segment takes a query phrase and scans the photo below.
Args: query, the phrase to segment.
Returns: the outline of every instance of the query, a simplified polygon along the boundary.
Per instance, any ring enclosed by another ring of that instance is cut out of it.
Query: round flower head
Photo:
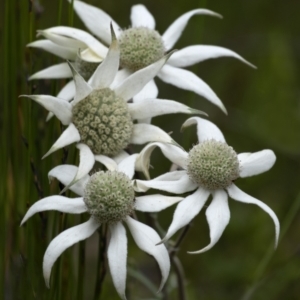
[[[155,19],[143,4],[133,5],[131,11],[131,27],[123,30],[113,21],[114,28],[118,28],[116,33],[120,41],[122,76],[129,76],[131,73],[150,65],[163,57],[165,53],[171,50],[180,37],[191,17],[198,15],[207,15],[217,17],[222,17],[215,12],[205,9],[195,9],[185,13],[173,22],[161,36],[155,29]],[[182,49],[175,53],[172,57],[157,74],[160,79],[179,88],[192,91],[205,98],[226,112],[224,105],[218,97],[208,85],[193,73],[182,68],[190,66],[208,59],[223,57],[233,57],[253,67],[253,66],[233,51],[218,46],[194,45]],[[100,63],[106,55],[105,46],[89,34],[81,30],[68,27],[59,26],[38,32],[49,40],[35,41],[27,46],[41,48],[62,57],[69,55],[68,59],[72,59],[78,48],[83,49],[80,55],[83,60]],[[100,9],[80,1],[76,0],[72,2],[76,12],[88,29],[106,45],[110,44],[110,32],[109,28],[112,18]],[[30,79],[47,78],[61,78],[60,68],[64,68],[65,77],[71,77],[71,73],[66,73],[66,65],[58,65],[34,74]],[[133,97],[133,102],[143,101],[144,95],[153,98],[157,98],[158,90],[155,83],[152,79],[148,85],[144,87],[142,92]],[[71,83],[60,92],[59,96],[69,100],[75,95]]]
[[[171,100],[146,98],[143,102],[133,103],[128,103],[159,71],[171,54],[166,55],[154,63],[132,74],[115,86],[113,82],[118,73],[120,52],[119,45],[112,28],[112,42],[108,53],[105,59],[97,68],[88,83],[84,79],[69,62],[69,66],[72,72],[76,88],[76,94],[74,100],[70,103],[62,99],[45,95],[35,95],[23,96],[30,98],[39,103],[59,118],[62,124],[68,126],[44,157],[61,148],[75,142],[80,142],[77,147],[80,151],[80,166],[72,184],[81,178],[91,170],[96,160],[101,162],[104,156],[114,157],[119,154],[130,144],[142,144],[153,141],[158,141],[175,144],[174,140],[165,132],[156,126],[148,124],[134,124],[132,120],[139,120],[170,113],[202,113],[201,111],[195,110]]]
[[[125,293],[126,285],[127,243],[127,238],[124,223],[128,226],[134,241],[140,249],[153,256],[158,263],[162,276],[160,290],[166,282],[170,268],[170,262],[168,252],[165,245],[155,246],[161,239],[154,229],[132,218],[132,214],[134,210],[149,212],[156,212],[181,200],[181,197],[169,197],[158,195],[135,197],[135,193],[132,180],[137,153],[122,160],[118,165],[115,161],[108,159],[103,163],[109,171],[98,171],[91,176],[87,175],[69,188],[81,197],[72,199],[58,195],[47,197],[33,204],[27,212],[22,221],[21,225],[38,212],[50,210],[54,210],[66,213],[78,214],[86,212],[91,215],[88,221],[63,231],[51,241],[45,253],[43,263],[43,272],[46,284],[49,288],[51,270],[58,257],[68,248],[74,244],[89,237],[103,224],[107,224],[110,237],[107,250],[108,263],[114,285],[121,299],[126,299]],[[49,172],[49,179],[56,178],[68,187],[78,171],[77,167],[70,165],[62,165],[56,167]]]
[[[168,239],[181,228],[186,225],[199,213],[206,202],[211,193],[213,198],[206,211],[206,215],[210,230],[210,244],[201,250],[189,253],[201,253],[210,249],[216,244],[230,220],[230,213],[228,203],[228,195],[233,199],[241,202],[255,204],[268,213],[273,220],[275,225],[275,247],[277,246],[279,234],[279,222],[274,212],[264,203],[248,195],[239,189],[234,183],[235,179],[256,175],[269,170],[275,162],[276,158],[272,150],[265,150],[254,153],[246,153],[236,154],[232,147],[228,146],[222,133],[214,124],[207,120],[196,117],[192,117],[183,124],[183,128],[196,123],[197,125],[199,144],[195,145],[188,154],[180,148],[160,143],[151,143],[144,148],[138,157],[137,162],[140,168],[144,170],[146,176],[149,177],[148,171],[150,156],[153,150],[158,146],[162,150],[163,154],[175,164],[181,167],[184,170],[169,172],[150,181],[136,180],[136,187],[137,191],[144,192],[151,188],[157,189],[171,193],[179,194],[194,191],[193,193],[180,202],[175,211],[173,219],[167,233],[162,242]]]

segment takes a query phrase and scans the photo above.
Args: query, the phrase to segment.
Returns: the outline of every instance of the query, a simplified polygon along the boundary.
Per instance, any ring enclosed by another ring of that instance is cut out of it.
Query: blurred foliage
[[[300,53],[299,20],[300,2],[295,0],[281,1],[259,0],[251,1],[191,0],[176,2],[169,0],[159,1],[141,0],[156,18],[157,30],[161,33],[179,16],[189,10],[199,7],[208,8],[224,15],[224,20],[203,16],[194,16],[176,45],[177,49],[194,44],[203,44],[223,46],[235,51],[258,67],[256,71],[235,60],[228,58],[207,61],[190,68],[213,88],[227,107],[228,117],[201,97],[189,92],[181,90],[156,80],[160,90],[159,98],[174,99],[207,112],[211,120],[221,128],[228,142],[238,152],[249,152],[269,148],[273,149],[277,156],[277,162],[272,170],[256,177],[238,180],[237,185],[246,192],[268,204],[276,213],[282,224],[287,226],[287,231],[275,252],[267,250],[273,245],[274,233],[273,223],[263,211],[256,207],[235,202],[230,199],[231,220],[221,239],[213,249],[201,255],[188,255],[186,251],[199,249],[209,243],[209,233],[203,210],[195,219],[192,226],[180,248],[179,255],[185,271],[188,299],[244,299],[298,299],[300,293],[299,282],[300,278],[299,239],[300,221],[298,209],[300,186],[299,182],[300,158],[300,71],[299,67]],[[35,31],[58,25],[72,25],[84,29],[84,25],[71,10],[67,1],[6,0],[1,3],[0,20],[0,60],[1,80],[0,125],[2,144],[0,148],[1,169],[1,203],[0,212],[3,225],[0,232],[2,241],[0,266],[5,272],[0,275],[0,290],[4,291],[4,299],[93,299],[97,272],[98,234],[66,251],[54,266],[51,290],[46,290],[41,271],[43,254],[50,240],[62,230],[83,221],[85,217],[67,216],[53,212],[37,215],[20,229],[19,224],[28,207],[42,197],[58,193],[58,183],[48,184],[47,174],[50,169],[61,163],[64,156],[62,151],[41,161],[42,156],[56,139],[62,129],[57,119],[45,122],[47,111],[26,99],[17,98],[21,94],[55,94],[65,82],[48,80],[28,82],[27,78],[31,74],[60,60],[56,57],[38,50],[26,48],[26,44],[35,40]],[[194,127],[180,133],[180,128],[187,116],[154,117],[153,122],[168,132],[187,150],[197,141]],[[128,264],[132,270],[138,270],[157,287],[160,276],[154,261],[136,247],[129,237],[129,253]],[[135,3],[131,1],[91,1],[85,1],[101,8],[109,14],[124,28],[130,26],[130,7]],[[127,279],[128,299],[148,299],[155,297],[131,270]],[[151,163],[154,167],[151,174],[155,176],[169,169],[170,164],[157,149]],[[109,275],[105,278],[101,299],[118,299]],[[172,218],[174,207],[159,214],[158,218],[165,231]],[[177,299],[176,281],[172,272],[168,283],[169,299]],[[77,152],[70,146],[67,163],[75,163]],[[77,257],[84,254],[83,265],[78,264]]]

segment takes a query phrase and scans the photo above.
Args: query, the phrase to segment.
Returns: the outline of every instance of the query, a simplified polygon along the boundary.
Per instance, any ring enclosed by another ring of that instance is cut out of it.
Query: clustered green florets
[[[133,123],[126,102],[121,98],[116,96],[114,92],[108,88],[94,90],[84,99],[74,106],[72,111],[73,117],[72,121],[80,133],[81,141],[88,145],[94,154],[100,154],[112,156],[117,154],[129,144],[133,129]]]
[[[129,69],[133,71],[136,71],[145,67],[153,63],[162,58],[165,52],[164,44],[160,35],[157,31],[144,27],[136,27],[124,31],[121,35],[119,39],[120,53],[120,62],[121,66]]]
[[[89,62],[82,60],[78,54],[74,63],[75,64],[74,66],[77,71],[86,81],[89,80],[91,76],[99,65],[99,63]]]
[[[109,171],[105,172],[101,171],[92,175],[85,188],[84,195],[84,201],[90,214],[101,223],[115,223],[124,220],[126,216],[131,215],[134,209],[134,200],[135,194],[130,180],[124,173],[116,171]]]
[[[239,177],[239,163],[237,155],[233,148],[229,146],[225,143],[214,140],[207,140],[193,147],[189,154],[188,158],[187,171],[192,181],[209,190],[214,190],[228,187],[233,181]]]

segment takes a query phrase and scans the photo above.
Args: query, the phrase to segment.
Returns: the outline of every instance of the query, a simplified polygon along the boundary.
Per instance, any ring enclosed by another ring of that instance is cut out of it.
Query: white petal
[[[191,125],[197,124],[197,134],[199,142],[203,142],[206,140],[214,139],[214,140],[226,143],[225,139],[222,133],[218,127],[216,125],[209,121],[205,119],[203,119],[199,117],[192,117],[188,119],[187,119],[182,126],[182,130]]]
[[[155,27],[155,20],[151,13],[150,13],[144,5],[140,4],[132,6],[131,11],[131,17],[130,15],[132,27],[146,27],[152,29],[156,28]]]
[[[67,101],[69,101],[73,99],[75,95],[76,92],[74,80],[71,80],[63,87],[57,95],[57,98],[63,99]]]
[[[132,74],[129,70],[125,69],[122,69],[118,71],[114,79],[114,80],[110,86],[111,89],[113,90],[118,86],[128,77]]]
[[[86,97],[91,93],[93,89],[76,70],[70,62],[69,65],[69,66],[72,72],[75,85],[76,92],[74,97],[74,101],[72,103],[73,107],[74,106],[79,102]]]
[[[264,203],[257,199],[245,193],[236,186],[237,185],[231,184],[227,189],[229,196],[235,200],[245,203],[251,204],[255,204],[265,211],[273,220],[275,227],[275,248],[277,247],[279,236],[280,230],[280,226],[279,221],[276,215],[271,208]]]
[[[94,52],[94,51],[89,48],[86,49],[80,52],[80,58],[85,61],[95,63],[100,63],[104,60],[102,59],[106,56],[101,57]]]
[[[101,89],[102,88],[109,87],[110,85],[113,81],[118,71],[119,67],[119,62],[120,52],[118,42],[114,33],[113,28],[111,28],[112,40],[109,50],[106,57],[105,58],[102,63],[98,66],[91,79],[91,84],[93,88]]]
[[[125,79],[120,85],[115,88],[115,91],[116,95],[122,98],[126,101],[130,99],[140,92],[147,83],[154,78],[166,62],[173,52],[166,55],[162,58],[156,62],[142,69],[135,72]]]
[[[48,174],[49,181],[51,182],[53,178],[57,178],[60,182],[66,186],[72,181],[76,174],[78,170],[78,167],[71,165],[59,165],[52,169]],[[91,176],[87,175],[84,177],[79,181],[70,187],[70,190],[79,195],[82,196],[84,195],[84,189],[90,177]]]
[[[250,66],[250,67],[257,68],[242,57],[234,51],[221,47],[217,46],[203,45],[194,45],[192,46],[186,47],[174,53],[167,63],[175,67],[187,67],[198,63],[208,59],[212,59],[222,57],[232,57],[237,59]]]
[[[31,206],[28,210],[22,221],[20,226],[22,226],[30,217],[39,212],[52,210],[56,210],[61,212],[68,213],[79,214],[87,211],[87,209],[82,197],[78,198],[74,198],[72,199],[62,196],[54,195],[56,196],[52,196],[44,198],[39,201],[38,201]]]
[[[132,119],[140,119],[151,118],[157,116],[168,114],[180,113],[193,114],[202,114],[206,115],[205,113],[199,110],[194,109],[187,106],[178,102],[172,100],[158,99],[144,99],[144,101],[136,103],[129,103],[128,106]]]
[[[116,162],[112,159],[104,155],[95,155],[95,160],[99,162],[105,166],[108,170],[113,171],[117,170],[118,167]]]
[[[84,49],[88,47],[87,46],[85,43],[75,39],[55,33],[51,30],[55,27],[51,28],[49,28],[45,30],[37,30],[38,33],[37,36],[43,36],[54,43],[60,46],[64,47],[68,47],[72,48],[76,50],[80,49]]]
[[[77,50],[72,48],[67,47],[63,47],[56,44],[49,40],[43,39],[45,40],[38,40],[31,43],[27,44],[27,47],[37,48],[42,49],[53,54],[66,60],[76,60]]]
[[[24,97],[29,98],[33,100],[41,105],[48,110],[54,113],[58,119],[62,122],[63,125],[68,125],[71,123],[72,117],[72,107],[70,103],[66,101],[52,96],[46,95],[22,95],[18,97]]]
[[[53,79],[68,78],[72,77],[72,73],[67,63],[59,63],[61,64],[54,65],[45,69],[42,70],[32,75],[28,78],[28,80],[41,79]]]
[[[75,142],[79,142],[80,140],[80,135],[78,131],[72,122],[64,131],[58,139],[53,145],[50,149],[42,158],[43,159],[52,153],[62,148]]]
[[[133,154],[123,160],[118,164],[118,170],[119,172],[123,172],[125,174],[131,179],[133,178],[135,171],[135,163],[138,156],[138,154]]]
[[[115,156],[111,158],[118,164],[124,159],[130,156],[126,151],[122,150]]]
[[[228,198],[226,192],[222,190],[218,190],[213,193],[213,199],[211,203],[206,211],[206,217],[209,225],[210,233],[210,244],[204,248],[198,251],[187,252],[193,254],[198,254],[207,251],[213,247],[218,241],[229,222],[230,218],[230,211],[228,205]]]
[[[47,249],[44,256],[43,265],[43,273],[46,285],[49,289],[50,285],[50,280],[51,270],[53,265],[59,256],[68,248],[74,244],[85,239],[89,237],[99,228],[100,224],[91,217],[87,222],[73,227],[64,231],[52,240]]]
[[[95,158],[94,155],[91,150],[87,145],[81,143],[76,145],[77,149],[79,149],[80,153],[80,161],[78,169],[76,174],[73,179],[61,192],[61,194],[65,192],[68,189],[74,184],[84,177],[90,172],[93,167],[95,162]]]
[[[146,145],[140,153],[137,160],[136,166],[138,171],[142,171],[145,175],[148,180],[150,177],[148,170],[149,170],[150,161],[150,157],[153,151],[156,147],[159,147],[163,153],[165,157],[166,157],[172,162],[185,169],[186,167],[186,162],[188,157],[188,153],[176,146],[169,144],[160,143],[156,142],[157,143],[153,143]]]
[[[167,181],[163,181],[155,180],[156,179],[146,181],[140,180],[135,180],[135,190],[138,192],[145,192],[151,188],[176,194],[180,194],[194,190],[198,187],[198,185],[192,182],[187,174],[185,174],[178,180]]]
[[[252,176],[268,171],[274,164],[276,160],[276,156],[272,150],[264,150],[257,152],[253,153],[239,154],[238,157],[240,164],[240,177],[247,177]]]
[[[181,35],[186,26],[192,16],[197,15],[208,15],[217,17],[221,18],[221,15],[218,14],[212,11],[205,9],[195,9],[184,14],[175,20],[168,28],[164,33],[162,36],[162,38],[164,42],[165,47],[167,51],[171,49],[177,41]]]
[[[153,99],[157,98],[158,93],[158,89],[156,85],[154,80],[150,80],[139,93],[136,94],[133,98],[133,102],[136,103],[142,102],[146,99],[149,98],[153,98]],[[139,124],[140,123],[144,123],[149,124],[151,123],[151,118],[148,118],[144,119],[138,119]]]
[[[199,213],[206,201],[209,195],[209,191],[205,190],[199,187],[194,193],[187,197],[178,204],[174,213],[173,219],[171,224],[165,237],[162,239],[161,243],[167,240],[180,229],[191,222],[192,219]]]
[[[187,90],[194,92],[203,97],[220,108],[223,112],[227,114],[226,109],[221,101],[211,88],[201,79],[193,73],[189,71],[182,69],[170,66],[171,65],[166,64],[161,70],[158,75],[159,78],[165,82],[173,85],[179,88]]]
[[[170,143],[176,145],[178,145],[167,133],[158,127],[150,124],[134,124],[133,129],[133,131],[130,143],[137,144],[142,144],[150,142],[159,142]]]
[[[148,98],[153,98],[153,99],[157,98],[158,93],[158,89],[156,85],[154,80],[150,80],[139,93],[136,94],[133,98],[133,102],[137,103],[140,102],[141,102]]]
[[[135,206],[135,210],[146,212],[158,212],[165,209],[170,206],[184,199],[183,197],[176,197],[166,196],[158,194],[154,194],[156,195],[148,195],[144,196],[136,197]]]
[[[160,291],[164,285],[168,277],[170,269],[170,261],[168,251],[164,245],[155,246],[160,240],[160,238],[156,231],[150,227],[135,220],[127,216],[126,222],[136,243],[140,249],[153,256],[157,262],[161,271],[162,278],[159,290]]]
[[[60,38],[64,38],[69,37],[71,41],[71,45],[70,43],[68,47],[74,47],[76,49],[81,49],[90,48],[95,54],[99,56],[99,58],[103,58],[106,56],[108,48],[102,44],[95,38],[92,35],[85,31],[76,28],[64,26],[56,26],[58,27],[53,27],[43,31],[43,35],[46,31],[47,34],[53,34]],[[73,45],[74,41],[78,43],[78,47],[75,43],[74,46]],[[67,45],[64,46],[68,46],[69,40],[67,44]]]
[[[75,92],[75,87],[74,80],[71,80],[63,87],[57,95],[56,97],[67,101],[69,102],[70,101],[74,98]],[[49,112],[47,117],[46,120],[47,121],[48,121],[53,117],[53,113],[51,112]]]
[[[121,222],[119,222],[108,226],[110,234],[110,240],[108,245],[107,254],[110,271],[114,285],[120,297],[124,300],[126,300],[125,290],[126,288],[126,280],[127,270],[126,266],[127,260],[127,238],[125,229]]]
[[[110,24],[111,22],[116,31],[117,35],[121,30],[119,25],[106,13],[100,9],[91,5],[84,3],[85,2],[74,0],[74,8],[76,12],[85,25],[91,32],[102,40],[107,44],[110,44],[111,40],[110,29]],[[68,1],[71,2],[71,0]]]

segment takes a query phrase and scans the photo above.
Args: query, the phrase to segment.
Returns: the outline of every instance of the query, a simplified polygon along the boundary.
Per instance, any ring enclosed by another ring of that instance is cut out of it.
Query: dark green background
[[[236,184],[247,193],[263,201],[275,211],[286,233],[281,239],[278,249],[273,253],[274,227],[270,217],[257,207],[240,203],[230,200],[231,220],[221,239],[213,249],[201,255],[188,255],[185,251],[201,249],[209,242],[209,231],[203,210],[195,219],[191,228],[181,246],[178,255],[182,262],[186,278],[187,299],[229,299],[299,299],[300,261],[299,251],[300,161],[300,97],[299,80],[300,32],[299,20],[300,2],[295,0],[281,1],[262,0],[244,1],[233,0],[191,1],[165,1],[141,1],[155,17],[158,31],[162,33],[178,17],[185,12],[200,7],[208,8],[223,15],[223,20],[206,16],[194,16],[175,47],[179,49],[189,45],[202,44],[223,46],[235,51],[259,68],[254,70],[234,59],[224,58],[204,62],[190,68],[213,88],[228,109],[228,116],[202,98],[190,92],[180,90],[156,80],[160,90],[159,97],[176,100],[207,112],[211,120],[220,127],[230,145],[238,152],[252,152],[270,148],[276,153],[277,161],[274,167],[268,172],[255,177],[238,180]],[[2,1],[0,15],[1,23],[0,34],[1,80],[0,125],[2,145],[0,151],[1,166],[0,191],[1,199],[0,216],[4,221],[1,231],[2,257],[1,263],[4,270],[0,283],[6,299],[93,299],[97,256],[97,234],[87,241],[84,264],[78,271],[77,256],[84,247],[84,242],[66,251],[53,269],[51,291],[45,288],[41,271],[43,254],[49,242],[60,230],[82,222],[86,217],[65,217],[55,212],[44,214],[43,218],[48,217],[48,224],[44,229],[41,217],[35,216],[21,229],[19,224],[28,207],[42,196],[57,194],[59,190],[57,182],[48,187],[47,173],[51,168],[61,163],[62,151],[54,154],[43,161],[39,160],[59,135],[61,130],[59,122],[55,120],[45,123],[46,111],[38,105],[17,97],[21,94],[55,93],[65,82],[48,80],[29,82],[25,80],[30,74],[60,61],[50,54],[25,48],[26,44],[35,39],[35,30],[48,28],[60,24],[85,29],[76,14],[72,15],[67,2],[58,0],[34,2],[34,12],[29,13],[29,1]],[[160,126],[167,132],[173,132],[173,138],[188,150],[197,141],[195,128],[190,128],[180,134],[180,126],[188,116],[182,115],[154,118],[153,123]],[[160,277],[154,261],[137,248],[130,237],[128,265],[146,276],[157,286]],[[127,0],[111,1],[85,1],[106,10],[124,29],[129,26],[130,7],[135,3]],[[155,299],[153,294],[129,274],[127,281],[128,299]],[[170,167],[170,163],[156,150],[152,160],[152,175],[156,176]],[[108,271],[104,284],[101,299],[118,299]],[[174,207],[158,215],[164,230],[169,226]],[[172,272],[168,285],[175,288],[170,292],[169,299],[177,299],[175,276]],[[68,162],[75,163],[76,152],[70,147]],[[35,185],[38,181],[43,192],[38,193]],[[35,170],[33,177],[30,162]],[[83,280],[84,289],[80,284]]]

